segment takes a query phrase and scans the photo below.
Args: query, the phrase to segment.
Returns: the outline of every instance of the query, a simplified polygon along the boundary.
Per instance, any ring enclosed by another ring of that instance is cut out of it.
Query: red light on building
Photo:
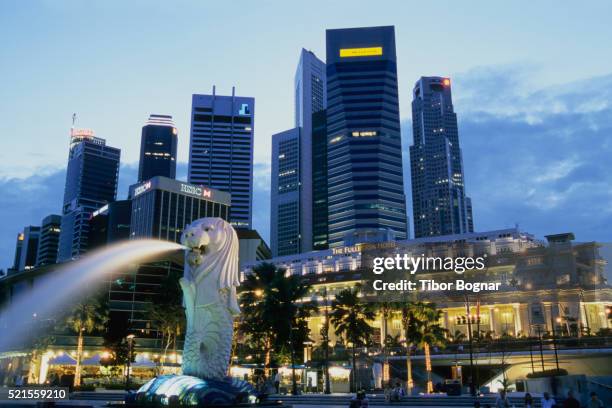
[[[448,78],[444,78],[443,81],[443,85],[446,86],[450,86],[450,79]]]

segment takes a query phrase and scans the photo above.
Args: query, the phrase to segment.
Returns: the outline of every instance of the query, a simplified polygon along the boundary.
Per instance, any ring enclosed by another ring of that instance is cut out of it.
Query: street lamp
[[[126,390],[130,391],[129,390],[130,375],[131,367],[131,363],[133,351],[133,341],[135,337],[135,335],[134,334],[130,334],[126,337],[128,344],[128,356],[127,360],[126,381]]]

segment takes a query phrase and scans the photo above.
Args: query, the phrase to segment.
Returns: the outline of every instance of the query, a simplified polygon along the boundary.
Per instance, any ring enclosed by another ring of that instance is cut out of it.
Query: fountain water
[[[144,262],[160,254],[181,249],[185,249],[185,273],[180,282],[183,293],[187,324],[183,354],[183,376],[162,376],[152,380],[126,399],[129,405],[160,405],[236,406],[244,404],[249,405],[260,401],[261,397],[248,382],[227,377],[233,333],[233,320],[239,313],[236,288],[239,284],[238,257],[238,238],[232,226],[221,218],[204,218],[195,221],[184,229],[181,241],[183,245],[163,241],[149,240],[135,240],[117,244],[89,254],[80,260],[65,266],[36,282],[33,289],[23,294],[9,305],[0,315],[0,351],[15,345],[22,345],[29,335],[33,335],[31,322],[33,317],[41,318],[56,315],[61,307],[87,294],[87,290],[99,282],[104,275],[119,271],[130,264]],[[10,335],[4,335],[9,327]]]
[[[164,253],[183,249],[183,246],[175,243],[156,240],[144,239],[122,242],[88,254],[80,260],[68,264],[35,281],[32,289],[25,291],[11,302],[5,310],[0,310],[0,351],[21,346],[32,336],[36,334],[32,329],[36,320],[52,317],[58,313],[64,306],[81,298],[87,291],[100,282],[103,276],[119,271],[130,264],[144,262]]]

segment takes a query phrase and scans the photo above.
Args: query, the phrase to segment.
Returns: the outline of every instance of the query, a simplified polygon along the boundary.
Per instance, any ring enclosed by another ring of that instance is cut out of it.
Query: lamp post
[[[133,341],[135,337],[135,335],[134,334],[130,334],[126,337],[128,345],[127,367],[126,374],[126,390],[130,391],[129,390],[130,378],[131,364],[133,352]]]
[[[474,381],[474,376],[473,353],[473,344],[472,335],[471,320],[469,300],[467,293],[465,296],[465,302],[467,315],[468,333],[469,348],[470,368],[470,375],[469,380],[470,393],[474,398],[476,395],[476,391]]]
[[[324,394],[330,394],[331,392],[330,388],[329,369],[329,310],[327,289],[328,288],[324,287],[324,300],[325,304],[324,313],[324,324],[322,328],[322,332],[324,352],[324,359],[325,363],[324,368],[324,375],[325,379],[324,386]]]
[[[555,358],[556,367],[557,373],[559,370],[559,366],[558,355],[556,339],[555,325],[555,321],[553,317],[553,309],[551,304],[551,321],[552,341]]]

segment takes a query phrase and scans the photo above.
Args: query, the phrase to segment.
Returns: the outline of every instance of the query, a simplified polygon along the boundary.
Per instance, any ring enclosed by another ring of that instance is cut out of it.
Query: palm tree
[[[406,344],[406,357],[407,379],[407,384],[408,394],[411,395],[413,385],[411,359],[411,350],[414,343],[418,340],[417,319],[414,312],[416,303],[408,301],[404,302],[398,303],[397,308],[401,311],[402,319],[402,326],[404,333]]]
[[[388,364],[387,357],[387,338],[390,337],[388,333],[388,320],[394,310],[394,304],[390,302],[383,302],[385,301],[379,303],[377,308],[381,315],[381,344],[384,361],[384,365]],[[388,379],[385,378],[385,370],[383,370],[383,376],[382,380],[384,384]]]
[[[445,330],[439,323],[442,316],[442,311],[436,308],[435,303],[427,303],[419,302],[414,305],[413,312],[417,320],[415,336],[417,347],[422,348],[425,354],[425,360],[427,375],[427,393],[433,392],[433,385],[431,375],[431,358],[430,351],[431,347],[444,346],[446,339]]]
[[[280,351],[286,347],[290,349],[292,364],[295,365],[295,350],[302,345],[308,338],[308,332],[307,319],[310,315],[314,306],[309,302],[300,302],[307,294],[310,287],[302,281],[301,277],[296,275],[287,276],[284,268],[278,268],[274,264],[265,263],[254,267],[241,286],[241,297],[242,319],[239,325],[240,331],[255,341],[262,341],[265,356],[264,361],[265,375],[269,377],[273,350]]]
[[[84,335],[103,330],[109,318],[106,303],[96,298],[91,298],[86,301],[83,301],[76,304],[70,313],[66,318],[65,323],[67,327],[78,335],[77,345],[75,375],[73,386],[80,386],[81,382],[81,375],[82,367],[81,365],[83,353],[83,345]]]
[[[367,322],[375,319],[375,312],[371,305],[361,300],[359,296],[360,287],[352,289],[346,289],[338,293],[332,303],[331,321],[335,328],[336,335],[344,337],[350,344],[352,352],[351,391],[355,393],[356,361],[356,347],[367,344],[373,332],[373,327]]]

